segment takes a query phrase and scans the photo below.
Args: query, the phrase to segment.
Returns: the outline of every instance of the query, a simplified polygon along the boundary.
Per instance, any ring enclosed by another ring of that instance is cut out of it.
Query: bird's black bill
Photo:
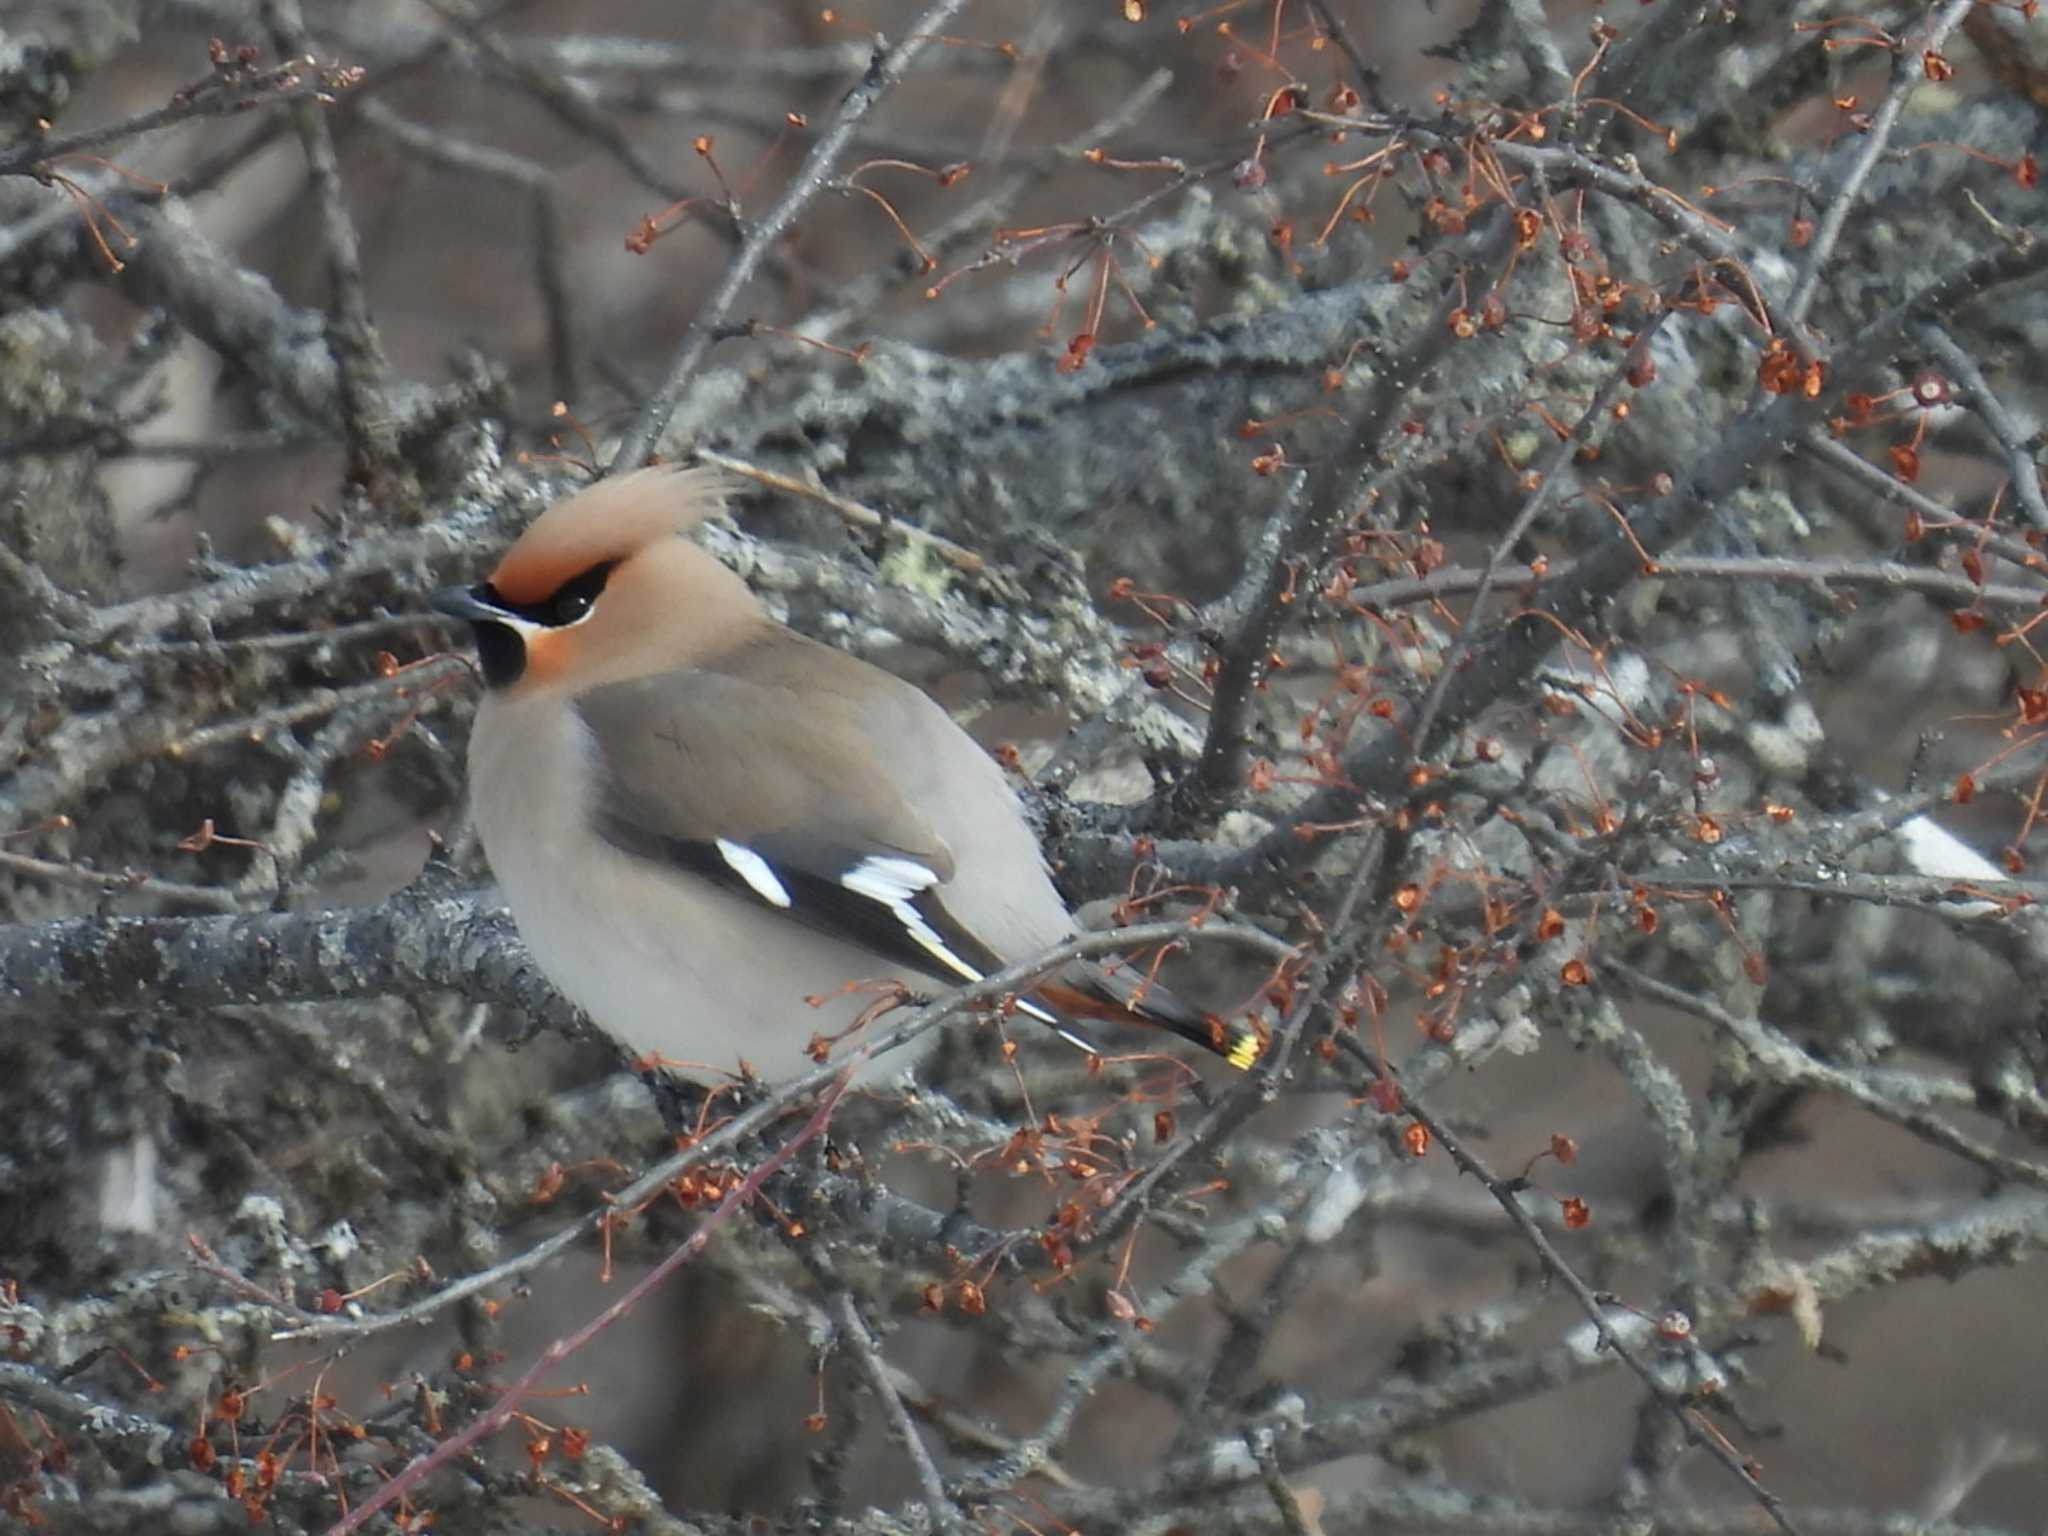
[[[475,623],[501,622],[505,616],[503,608],[482,595],[486,589],[480,586],[443,588],[433,593],[428,600],[431,608],[447,616]]]
[[[428,602],[435,611],[472,624],[483,679],[488,688],[499,689],[515,684],[524,673],[527,660],[526,645],[506,607],[486,583],[473,587],[452,587],[433,592]]]

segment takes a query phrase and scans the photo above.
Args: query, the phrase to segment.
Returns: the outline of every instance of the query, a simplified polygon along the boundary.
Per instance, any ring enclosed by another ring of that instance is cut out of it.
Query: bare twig
[[[359,102],[356,113],[363,123],[422,159],[452,171],[514,187],[528,199],[531,208],[534,281],[547,316],[552,388],[557,400],[575,400],[579,390],[580,337],[573,286],[566,280],[564,242],[553,177],[537,162],[491,145],[477,143],[413,122],[373,97]]]
[[[1377,114],[1388,115],[1394,111],[1384,92],[1380,73],[1365,57],[1353,38],[1348,27],[1328,0],[1310,0],[1316,15],[1352,67],[1366,101]]]
[[[1700,1411],[1678,1393],[1619,1335],[1609,1317],[1609,1306],[1559,1252],[1548,1233],[1525,1211],[1519,1198],[1522,1186],[1493,1173],[1439,1117],[1426,1110],[1396,1081],[1402,1111],[1428,1132],[1431,1142],[1442,1147],[1461,1171],[1473,1176],[1487,1189],[1550,1273],[1569,1290],[1592,1325],[1600,1348],[1620,1358],[1678,1422],[1689,1443],[1702,1446],[1737,1478],[1778,1528],[1789,1536],[1798,1536],[1798,1529],[1782,1500],[1762,1484],[1753,1468],[1720,1435],[1704,1433],[1692,1416]],[[1369,1056],[1347,1035],[1341,1039],[1349,1051],[1377,1072]]]
[[[1624,963],[1609,960],[1602,965],[1638,992],[1706,1021],[1742,1046],[1760,1071],[1780,1084],[1820,1089],[1848,1099],[1867,1112],[1957,1156],[1967,1159],[2002,1179],[2048,1191],[2048,1167],[1992,1148],[1958,1131],[1931,1113],[1903,1105],[1851,1073],[1816,1060],[1763,1021],[1738,1017],[1691,990],[1674,987]]]
[[[357,235],[341,183],[340,169],[326,120],[318,104],[301,100],[290,108],[305,156],[333,300],[329,339],[335,358],[351,480],[360,487],[376,484],[395,464],[396,447],[394,425],[384,383],[388,368],[369,308]],[[309,40],[297,0],[263,0],[263,18],[282,52],[309,55]]]
[[[867,1376],[871,1388],[882,1404],[893,1435],[905,1449],[922,1490],[933,1527],[943,1532],[960,1529],[960,1515],[945,1489],[940,1473],[895,1387],[894,1376],[861,1318],[858,1304],[851,1292],[842,1289],[834,1300],[834,1317],[839,1333]]]
[[[509,1260],[461,1280],[401,1309],[360,1318],[340,1318],[280,1332],[279,1339],[361,1335],[425,1321],[451,1304],[538,1267],[602,1225],[616,1208],[630,1208],[652,1196],[677,1175],[745,1142],[788,1111],[789,1106],[833,1081],[842,1066],[828,1063],[779,1086],[767,1099],[652,1167],[614,1196],[606,1210],[585,1216]],[[1249,927],[1211,922],[1198,925],[1180,922],[1156,923],[1078,937],[1026,964],[1010,968],[956,991],[885,1029],[871,1031],[861,1043],[864,1054],[875,1055],[894,1049],[978,1004],[1010,995],[1037,977],[1079,956],[1109,954],[1198,937],[1239,944],[1278,960],[1293,952],[1287,945]],[[493,987],[492,972],[467,945],[461,953],[450,955],[447,981],[459,984],[460,975],[470,974],[473,986]],[[8,930],[0,927],[0,1007],[10,995]],[[529,996],[546,993],[515,958],[512,986]],[[555,1020],[574,1017],[557,998],[548,1007]],[[427,936],[426,949],[438,952],[447,941]],[[329,953],[339,953],[330,938]]]
[[[328,1528],[324,1536],[347,1536],[420,1482],[435,1468],[449,1463],[514,1416],[536,1390],[547,1373],[631,1311],[679,1269],[697,1257],[733,1213],[753,1199],[765,1181],[807,1143],[822,1134],[850,1078],[844,1072],[822,1096],[811,1118],[789,1139],[739,1180],[689,1237],[617,1299],[574,1332],[549,1344],[526,1372],[502,1389],[490,1408],[383,1483],[371,1495]]]
[[[268,68],[225,57],[217,63],[215,75],[175,94],[167,105],[63,137],[34,139],[0,149],[0,175],[40,175],[50,163],[186,121],[235,114],[262,103],[315,99],[349,88],[359,71],[322,69],[306,57],[293,57]]]
[[[817,484],[712,450],[699,448],[694,456],[698,461],[723,468],[768,487],[824,506],[852,527],[899,537],[927,548],[958,570],[979,574],[989,569],[983,557],[945,538],[893,518],[850,499],[835,494]]]
[[[1849,166],[1825,200],[1817,229],[1806,251],[1805,262],[1785,307],[1786,317],[1794,327],[1802,326],[1819,292],[1820,282],[1867,180],[1888,153],[1894,131],[1909,99],[1926,79],[1921,64],[1922,50],[1938,52],[1948,37],[1974,9],[1974,0],[1952,0],[1928,17],[1924,30],[1916,31],[1909,43],[1891,54],[1892,82],[1864,132],[1849,142],[1856,147]]]
[[[43,859],[0,848],[0,870],[54,883],[89,888],[110,896],[130,894],[159,901],[194,906],[225,913],[240,910],[243,904],[233,893],[218,887],[163,880],[132,870],[111,872],[73,863]]]
[[[689,388],[739,296],[784,233],[827,183],[844,148],[873,107],[893,90],[932,34],[941,33],[966,0],[936,0],[914,20],[904,41],[891,47],[879,41],[864,77],[848,93],[775,204],[758,221],[747,222],[739,249],[718,285],[693,319],[663,378],[625,434],[610,464],[614,471],[638,466],[652,449]]]
[[[1270,1427],[1258,1426],[1247,1431],[1245,1437],[1259,1468],[1262,1480],[1280,1518],[1282,1530],[1289,1536],[1314,1536],[1298,1496],[1286,1480],[1275,1452],[1273,1432]]]
[[[2018,426],[1990,386],[1974,358],[1938,324],[1930,323],[1918,327],[1917,335],[1961,388],[1964,400],[1991,433],[2005,455],[2007,470],[2016,499],[2035,529],[2048,529],[2048,500],[2044,500],[2040,479],[2040,470]]]

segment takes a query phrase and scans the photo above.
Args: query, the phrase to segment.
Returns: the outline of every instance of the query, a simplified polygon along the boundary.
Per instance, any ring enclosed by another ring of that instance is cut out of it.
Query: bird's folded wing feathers
[[[917,810],[889,791],[890,778],[861,731],[830,705],[797,714],[782,691],[749,678],[712,670],[691,669],[601,687],[581,696],[577,706],[595,745],[599,772],[596,830],[606,841],[628,853],[671,865],[787,913],[790,919],[937,978],[974,979],[1004,963],[988,942],[951,919],[942,888],[954,873],[952,852]]]
[[[901,699],[869,697],[864,720],[845,697],[811,692],[800,708],[780,673],[786,652],[761,668],[743,654],[713,664],[600,687],[581,695],[576,706],[595,747],[599,777],[595,829],[623,852],[671,865],[783,912],[793,921],[865,948],[887,961],[942,980],[978,980],[1052,942],[1044,934],[978,934],[947,910],[947,885],[955,876],[953,852],[923,814],[900,795],[877,738],[906,754],[935,745],[920,740],[920,710]],[[1077,961],[1037,995],[1062,1013],[1154,1023],[1245,1066],[1257,1053],[1248,1031],[1230,1029],[1128,972]],[[1025,998],[1019,1006],[1085,1049],[1095,1048],[1038,1003]],[[828,671],[847,658],[816,647],[808,659]],[[989,814],[1015,814],[1003,804]]]

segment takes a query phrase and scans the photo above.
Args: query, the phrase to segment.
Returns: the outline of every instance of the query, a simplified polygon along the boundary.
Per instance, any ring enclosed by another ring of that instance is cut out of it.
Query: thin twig
[[[1072,137],[1034,156],[1030,163],[1010,173],[994,189],[919,236],[933,258],[943,261],[1004,219],[1023,194],[1081,158],[1090,149],[1130,126],[1164,95],[1175,79],[1172,71],[1159,68],[1124,97],[1110,113]],[[793,327],[802,334],[827,340],[846,328],[856,316],[869,312],[891,288],[928,278],[902,263],[881,263],[850,280]]]
[[[1269,1426],[1256,1426],[1246,1431],[1245,1438],[1260,1472],[1262,1480],[1280,1518],[1282,1530],[1289,1536],[1313,1536],[1313,1532],[1296,1493],[1285,1479],[1276,1454],[1273,1431]]]
[[[712,450],[699,448],[694,455],[699,462],[719,467],[773,489],[809,500],[832,511],[851,527],[894,535],[925,546],[960,571],[979,574],[988,570],[987,562],[980,555],[944,537],[903,522],[829,490],[817,484]]]
[[[427,1321],[447,1306],[536,1268],[604,1224],[617,1210],[635,1208],[683,1172],[721,1154],[760,1132],[805,1096],[828,1085],[844,1067],[841,1062],[815,1068],[781,1086],[767,1098],[693,1144],[655,1164],[598,1211],[582,1217],[513,1258],[455,1282],[401,1309],[360,1318],[337,1318],[277,1332],[277,1340],[360,1336]],[[1109,954],[1171,942],[1199,939],[1239,943],[1276,960],[1293,953],[1291,947],[1246,925],[1211,923],[1163,922],[1079,936],[1038,957],[953,992],[886,1029],[871,1032],[862,1043],[865,1055],[878,1055],[895,1048],[976,1005],[1014,994],[1035,978],[1077,957]],[[0,1002],[6,997],[4,928],[0,928]]]
[[[388,368],[369,307],[357,234],[342,185],[339,164],[325,116],[317,102],[296,101],[291,109],[304,154],[334,303],[327,337],[335,361],[351,481],[360,486],[376,484],[395,463],[397,451],[394,414],[385,394]],[[298,0],[262,0],[265,24],[282,52],[310,56],[308,36]]]
[[[1925,535],[1946,535],[1966,539],[1984,553],[1998,556],[2030,571],[2048,571],[2048,560],[2022,540],[1987,527],[1985,520],[1965,520],[1952,507],[1903,482],[1817,427],[1796,442],[1800,453],[1836,471],[1878,497],[1918,513],[1923,521]]]
[[[736,1184],[689,1237],[617,1299],[576,1331],[548,1345],[527,1371],[503,1389],[492,1405],[467,1425],[413,1461],[327,1529],[323,1536],[346,1536],[362,1527],[372,1516],[421,1482],[435,1468],[452,1461],[513,1416],[546,1374],[632,1310],[671,1275],[704,1251],[714,1233],[743,1205],[751,1201],[765,1181],[803,1146],[823,1132],[851,1077],[842,1071],[804,1126]]]
[[[1329,496],[1332,487],[1319,484],[1312,495],[1305,476],[1295,474],[1251,558],[1261,563],[1265,577],[1235,632],[1223,644],[1203,750],[1192,777],[1194,791],[1205,808],[1224,806],[1243,785],[1245,755],[1250,745],[1247,718],[1254,697],[1262,687],[1281,628],[1312,583],[1335,532],[1347,521],[1341,510],[1318,505],[1318,497]]]
[[[1960,387],[1965,401],[2002,448],[2014,494],[2035,529],[2048,529],[2048,501],[2044,501],[2039,468],[2023,434],[1985,378],[1974,356],[1955,342],[1941,325],[1929,321],[1918,328],[1917,335]]]
[[[1668,581],[1731,582],[1759,581],[1824,589],[1836,584],[1943,598],[1961,605],[2030,611],[2041,607],[2045,589],[1990,583],[1979,585],[1960,573],[1892,561],[1823,557],[1730,556],[1659,556],[1654,580]],[[1486,568],[1446,564],[1423,576],[1395,578],[1354,587],[1345,596],[1345,606],[1364,611],[1384,611],[1476,591],[1486,579]],[[1526,587],[1543,578],[1527,564],[1503,564],[1494,571],[1496,587]],[[1568,575],[1574,562],[1554,561],[1541,576]]]
[[[892,1432],[905,1449],[924,1495],[933,1528],[944,1533],[960,1529],[960,1514],[945,1490],[941,1475],[895,1387],[893,1375],[860,1316],[859,1306],[851,1291],[841,1290],[834,1299],[833,1314],[840,1336],[854,1354],[882,1406]]]
[[[1625,360],[1611,368],[1569,433],[1559,438],[1536,469],[1538,481],[1509,527],[1489,548],[1487,562],[1466,617],[1447,650],[1441,666],[1409,731],[1417,762],[1425,760],[1432,747],[1433,734],[1449,685],[1464,663],[1507,558],[1562,488],[1565,472],[1574,454],[1595,435],[1608,416],[1610,407],[1627,381],[1628,367]],[[1663,308],[1644,326],[1632,348],[1648,348],[1671,311]]]
[[[0,175],[36,174],[52,162],[191,120],[239,113],[257,104],[315,98],[347,87],[353,81],[353,71],[322,71],[304,57],[298,57],[252,72],[253,66],[222,65],[216,76],[177,94],[164,106],[60,138],[30,138],[0,152]]]
[[[1619,1357],[1678,1421],[1689,1443],[1701,1445],[1741,1481],[1752,1497],[1786,1536],[1799,1536],[1782,1500],[1760,1482],[1752,1469],[1721,1436],[1701,1432],[1689,1416],[1697,1410],[1666,1384],[1651,1366],[1626,1345],[1608,1318],[1608,1307],[1559,1252],[1546,1231],[1521,1205],[1519,1183],[1501,1179],[1465,1145],[1462,1139],[1404,1089],[1398,1079],[1387,1078],[1399,1098],[1400,1111],[1424,1128],[1433,1143],[1443,1148],[1460,1170],[1476,1178],[1491,1194],[1548,1271],[1569,1290],[1593,1326],[1599,1347]],[[1339,1045],[1376,1073],[1380,1070],[1354,1036],[1339,1035]]]
[[[400,115],[379,99],[362,100],[355,109],[363,123],[427,162],[457,173],[509,185],[526,197],[531,211],[534,279],[547,319],[551,387],[557,400],[571,401],[578,395],[579,337],[573,287],[565,277],[567,264],[553,176],[540,164],[510,151],[451,135],[444,127],[430,129]]]
[[[1353,69],[1366,100],[1376,113],[1390,116],[1396,110],[1384,94],[1380,72],[1369,63],[1351,35],[1349,28],[1337,14],[1329,0],[1311,0],[1312,7],[1325,30],[1335,42]]]
[[[1920,62],[1922,50],[1938,52],[1949,35],[1973,10],[1978,0],[1952,0],[1929,19],[1924,32],[1913,38],[1913,44],[1894,51],[1891,57],[1893,80],[1882,102],[1854,143],[1857,147],[1849,168],[1825,204],[1801,271],[1785,307],[1785,315],[1794,327],[1802,326],[1818,294],[1821,278],[1855,207],[1864,184],[1889,152],[1892,136],[1908,101],[1925,79]]]
[[[866,116],[896,85],[932,35],[942,32],[966,0],[936,0],[913,22],[904,41],[891,47],[879,39],[865,75],[848,93],[779,198],[762,219],[747,224],[740,247],[715,290],[693,318],[665,376],[622,438],[608,468],[613,472],[636,467],[645,460],[700,371],[703,360],[722,333],[725,321],[744,288],[791,224],[827,184],[841,154]]]
[[[1704,1020],[1743,1047],[1760,1072],[1779,1084],[1820,1089],[1850,1100],[1868,1113],[2008,1181],[2048,1191],[2048,1167],[2003,1152],[1967,1136],[1933,1114],[1901,1104],[1869,1085],[1856,1075],[1817,1060],[1761,1020],[1738,1017],[1691,990],[1674,987],[1620,961],[1604,960],[1601,967],[1644,995]]]
[[[222,913],[241,911],[243,904],[232,892],[219,887],[189,884],[150,877],[133,870],[114,872],[62,861],[47,860],[0,848],[0,870],[57,884],[85,887],[109,896],[133,895],[166,902],[195,906]]]

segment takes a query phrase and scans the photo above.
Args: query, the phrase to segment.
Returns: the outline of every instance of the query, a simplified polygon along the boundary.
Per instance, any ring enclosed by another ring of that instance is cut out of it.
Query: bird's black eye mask
[[[544,598],[529,604],[516,604],[504,600],[490,583],[484,583],[477,593],[485,602],[509,615],[546,628],[563,628],[574,624],[586,617],[603,591],[618,562],[608,561],[594,566],[568,581]]]
[[[431,603],[438,611],[469,621],[473,627],[484,681],[493,690],[517,683],[527,667],[527,648],[522,628],[561,629],[573,626],[588,617],[617,562],[603,562],[574,577],[543,599],[524,604],[507,601],[489,581],[469,588],[450,588],[436,594]]]

